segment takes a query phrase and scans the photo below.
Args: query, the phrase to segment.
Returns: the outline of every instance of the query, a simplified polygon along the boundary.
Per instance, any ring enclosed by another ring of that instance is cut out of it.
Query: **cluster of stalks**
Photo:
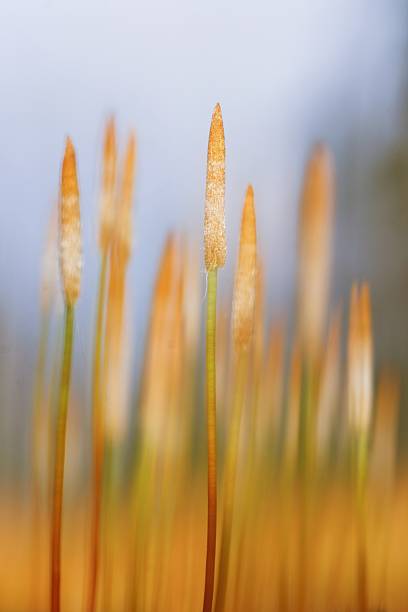
[[[58,240],[65,315],[61,359],[49,369],[53,348],[49,333],[52,310],[54,248],[47,257],[41,332],[34,397],[33,440],[33,523],[32,586],[25,610],[147,611],[172,610],[212,612],[274,610],[284,611],[408,609],[408,599],[404,587],[404,551],[398,550],[398,508],[408,500],[403,471],[397,476],[396,434],[399,405],[398,376],[381,368],[375,380],[370,290],[366,282],[352,285],[348,317],[339,306],[330,314],[330,273],[335,195],[333,160],[324,144],[314,146],[307,164],[300,199],[298,247],[299,262],[296,321],[273,312],[266,330],[265,284],[268,266],[258,249],[254,189],[249,184],[244,198],[233,295],[217,309],[218,272],[226,261],[225,180],[225,139],[220,105],[215,106],[209,134],[204,217],[204,257],[207,287],[200,286],[200,261],[191,243],[175,233],[166,239],[154,287],[139,387],[132,385],[130,339],[126,286],[126,274],[132,248],[132,217],[136,148],[134,134],[129,135],[121,168],[118,163],[116,127],[112,118],[107,122],[103,155],[99,234],[100,268],[96,305],[90,393],[91,433],[87,435],[85,406],[81,414],[83,435],[72,438],[72,446],[86,446],[90,468],[73,495],[66,498],[64,477],[67,417],[69,412],[75,305],[79,295],[82,262],[77,171],[73,145],[68,138],[61,173]],[[51,543],[48,579],[38,582],[45,558],[37,552],[44,545],[44,524],[48,527]],[[41,431],[50,432],[46,462],[41,460]],[[205,319],[205,358],[201,352],[201,319]],[[137,336],[139,352],[145,336]],[[205,291],[206,313],[201,311]]]

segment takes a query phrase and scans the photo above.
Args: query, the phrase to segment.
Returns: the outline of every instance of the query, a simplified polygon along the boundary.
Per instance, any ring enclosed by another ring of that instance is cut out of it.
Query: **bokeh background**
[[[312,142],[325,139],[334,152],[337,169],[336,231],[332,301],[346,300],[352,279],[368,279],[372,286],[377,360],[399,368],[405,381],[408,364],[408,254],[407,243],[408,217],[408,6],[404,0],[301,0],[236,2],[147,2],[111,0],[35,0],[3,2],[0,7],[0,196],[2,211],[0,230],[0,387],[1,477],[3,483],[28,469],[20,459],[25,452],[31,406],[30,397],[39,325],[39,276],[49,216],[57,195],[60,163],[66,134],[71,134],[78,152],[84,244],[84,278],[77,322],[76,385],[85,394],[89,391],[84,379],[92,334],[97,276],[96,228],[102,136],[106,116],[114,112],[123,142],[130,127],[136,129],[138,148],[134,254],[130,271],[132,327],[135,338],[134,372],[137,379],[155,270],[166,232],[171,229],[183,230],[201,246],[206,150],[210,116],[215,102],[222,103],[227,145],[227,217],[230,260],[221,278],[225,292],[231,285],[241,207],[246,184],[251,180],[255,190],[261,250],[267,266],[267,288],[271,313],[291,312],[295,292],[296,220],[303,167]]]

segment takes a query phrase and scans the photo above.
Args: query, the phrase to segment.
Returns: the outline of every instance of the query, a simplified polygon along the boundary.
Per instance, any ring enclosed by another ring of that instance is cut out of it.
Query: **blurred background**
[[[337,177],[336,227],[332,302],[347,298],[352,279],[368,279],[372,286],[376,359],[400,369],[405,381],[408,368],[408,285],[407,281],[408,177],[408,82],[407,78],[408,8],[405,0],[309,0],[192,3],[182,0],[176,3],[109,0],[44,0],[1,2],[0,15],[0,197],[3,214],[0,229],[0,421],[2,483],[11,477],[10,460],[26,452],[27,438],[20,435],[31,412],[30,397],[39,326],[39,277],[50,212],[57,196],[60,165],[66,134],[70,134],[78,151],[84,247],[84,276],[77,320],[76,387],[86,394],[90,391],[80,377],[89,367],[97,278],[96,230],[103,128],[108,115],[114,112],[123,144],[129,127],[136,130],[138,149],[135,209],[135,246],[129,280],[132,302],[132,330],[135,337],[135,377],[140,364],[155,270],[166,232],[173,228],[184,231],[201,246],[207,137],[212,108],[217,100],[222,104],[227,148],[227,222],[230,259],[221,275],[223,292],[230,290],[235,261],[240,212],[246,185],[251,180],[255,190],[261,252],[266,262],[269,312],[278,314],[292,308],[295,288],[297,210],[303,170],[308,151],[315,140],[324,139],[335,153]],[[28,467],[19,460],[17,467],[23,474]]]

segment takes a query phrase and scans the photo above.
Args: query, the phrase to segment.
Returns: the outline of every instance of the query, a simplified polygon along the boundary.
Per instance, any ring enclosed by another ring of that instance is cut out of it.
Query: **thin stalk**
[[[114,565],[113,559],[114,553],[113,547],[115,539],[112,533],[115,523],[115,513],[116,509],[115,500],[115,456],[116,452],[113,441],[109,440],[106,445],[104,456],[104,534],[105,538],[104,553],[103,584],[103,611],[110,612],[112,609],[112,599],[113,577],[112,572]]]
[[[150,533],[149,514],[152,505],[154,482],[154,476],[156,469],[155,457],[148,445],[141,440],[142,446],[139,460],[135,470],[131,503],[131,529],[129,586],[127,610],[134,611],[146,608],[147,577],[148,573],[146,565],[147,551]]]
[[[366,501],[367,454],[368,449],[366,432],[360,432],[356,441],[355,458],[356,482],[357,528],[357,603],[359,612],[367,612],[368,608],[367,579],[366,538],[365,537],[365,521],[366,515],[365,511]]]
[[[297,592],[293,595],[290,591],[290,573],[289,569],[294,556],[291,552],[291,523],[297,514],[292,511],[297,507],[296,503],[298,491],[296,487],[298,472],[299,438],[300,412],[302,407],[301,402],[301,393],[303,369],[296,343],[292,352],[287,392],[279,435],[280,439],[279,464],[282,468],[277,473],[277,527],[278,531],[277,544],[277,553],[279,562],[277,594],[279,612],[286,612],[296,600]],[[298,553],[298,546],[295,552]]]
[[[245,550],[252,535],[251,528],[247,528],[252,522],[256,516],[257,489],[259,485],[259,477],[254,477],[257,472],[257,456],[256,452],[258,407],[259,403],[260,369],[252,368],[254,380],[254,386],[251,404],[251,410],[250,427],[248,449],[248,459],[245,463],[245,470],[243,479],[245,483],[238,507],[240,512],[237,518],[237,535],[236,558],[237,568],[236,572],[234,597],[232,603],[237,608],[240,604],[240,593],[245,580],[243,580],[245,569]]]
[[[37,610],[39,603],[39,589],[42,582],[41,577],[42,573],[41,554],[40,556],[42,533],[43,503],[40,468],[40,460],[39,455],[41,442],[40,438],[41,428],[42,405],[44,400],[44,382],[50,322],[50,315],[48,309],[42,313],[41,320],[40,334],[35,381],[34,396],[34,413],[32,447],[32,479],[33,510],[32,519],[32,587],[30,604],[33,610]]]
[[[314,403],[313,370],[308,363],[305,363],[302,385],[301,408],[301,419],[299,437],[299,489],[300,498],[299,502],[300,510],[299,543],[299,572],[298,595],[298,612],[303,612],[309,608],[308,595],[310,588],[311,569],[310,542],[311,519],[312,509],[312,482],[314,439],[313,425],[314,413]]]
[[[41,322],[40,335],[35,384],[34,399],[34,433],[33,448],[35,464],[34,465],[36,475],[37,473],[36,469],[38,466],[38,437],[37,437],[40,420],[41,408],[44,396],[44,380],[49,332],[50,324],[50,316],[48,311],[42,313]]]
[[[107,266],[107,256],[104,252],[102,259],[99,282],[96,325],[95,330],[93,365],[92,398],[93,422],[93,482],[90,553],[90,575],[89,592],[87,608],[88,612],[94,612],[96,605],[97,586],[98,582],[100,538],[100,522],[101,506],[104,439],[103,414],[101,398],[101,367],[103,332],[104,309],[106,288]]]
[[[240,432],[246,384],[247,364],[246,354],[243,354],[241,350],[237,358],[234,400],[233,409],[230,426],[230,432],[226,454],[224,479],[223,518],[220,551],[219,571],[218,578],[215,601],[215,611],[220,612],[224,610],[227,592],[230,557],[231,542],[237,466],[239,451]]]
[[[65,313],[64,341],[58,405],[56,436],[56,450],[54,472],[52,514],[51,561],[51,612],[60,612],[61,554],[61,537],[63,490],[66,436],[66,426],[70,384],[73,338],[74,306],[66,303]]]
[[[282,460],[282,469],[277,484],[279,491],[277,502],[277,510],[278,532],[277,547],[279,563],[277,595],[278,603],[278,611],[285,612],[289,609],[289,584],[288,577],[289,573],[288,568],[289,563],[290,531],[290,519],[294,501],[295,493],[294,489],[295,481],[295,467],[288,461]],[[290,406],[286,406],[287,411]]]
[[[217,494],[216,453],[216,312],[217,290],[217,269],[208,270],[207,320],[206,331],[206,391],[207,425],[208,463],[208,502],[206,562],[203,612],[211,612],[213,598],[216,551]]]
[[[50,360],[53,365],[50,376],[51,383],[48,400],[50,408],[47,431],[48,441],[48,450],[47,457],[49,466],[54,466],[55,448],[55,432],[58,404],[61,370],[60,355],[62,351],[64,332],[63,326],[59,326],[55,343],[52,352],[52,356]],[[47,477],[47,521],[50,521],[53,493],[53,480],[54,476],[53,471],[50,467]]]

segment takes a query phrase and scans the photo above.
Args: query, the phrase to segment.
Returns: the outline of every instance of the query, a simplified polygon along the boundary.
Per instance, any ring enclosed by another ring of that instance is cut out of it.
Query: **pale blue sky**
[[[227,145],[227,218],[229,242],[229,263],[223,279],[231,278],[242,197],[248,180],[254,183],[262,249],[267,260],[269,293],[278,305],[292,292],[295,255],[295,223],[298,191],[306,152],[314,138],[327,138],[335,150],[352,126],[376,131],[382,140],[392,136],[401,76],[404,26],[397,3],[386,0],[346,0],[222,2],[149,2],[26,0],[0,4],[0,197],[3,210],[0,238],[1,303],[14,333],[34,338],[38,328],[38,280],[41,255],[51,203],[55,198],[65,135],[70,133],[77,148],[81,186],[85,268],[78,323],[84,330],[93,314],[96,270],[95,228],[98,204],[98,170],[103,124],[108,113],[115,112],[122,139],[130,126],[135,128],[138,140],[137,186],[135,205],[135,252],[131,268],[132,299],[135,316],[135,334],[143,328],[157,257],[168,228],[186,229],[201,243],[206,148],[210,116],[215,102],[222,102]]]

